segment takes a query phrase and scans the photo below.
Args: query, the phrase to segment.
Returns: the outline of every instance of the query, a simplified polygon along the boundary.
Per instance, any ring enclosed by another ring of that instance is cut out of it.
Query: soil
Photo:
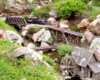
[[[71,18],[68,20],[70,24],[70,26],[74,26],[78,24],[83,20],[81,19],[88,19],[88,18],[91,14],[90,15],[90,11],[88,11],[87,14],[81,14],[79,17],[75,18]]]

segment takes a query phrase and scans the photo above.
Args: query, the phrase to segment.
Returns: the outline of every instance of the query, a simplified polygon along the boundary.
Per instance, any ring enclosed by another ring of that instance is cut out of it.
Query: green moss
[[[63,45],[59,45],[58,48],[58,52],[59,56],[58,56],[60,60],[64,57],[67,52],[69,55],[70,51],[74,48],[73,47],[66,44],[61,44]]]
[[[79,31],[77,24],[76,26],[71,26],[70,29],[72,31],[80,32]]]

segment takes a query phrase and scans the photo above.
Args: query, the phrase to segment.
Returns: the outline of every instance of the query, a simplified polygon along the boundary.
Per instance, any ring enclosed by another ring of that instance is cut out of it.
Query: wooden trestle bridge
[[[81,47],[81,38],[83,37],[83,33],[79,33],[79,32],[72,31],[65,29],[61,29],[61,28],[50,25],[44,25],[44,21],[42,19],[38,21],[41,22],[39,23],[43,25],[38,25],[39,26],[45,27],[45,28],[50,30],[51,31],[53,36],[54,36],[54,41],[57,42],[65,42],[63,43],[67,42],[65,43],[70,44],[80,45]],[[16,25],[20,27],[22,27],[28,24],[35,24],[33,25],[37,26],[38,19],[38,18],[33,19],[35,18],[26,18],[18,16],[14,16],[8,15],[6,19],[6,23],[12,25]]]

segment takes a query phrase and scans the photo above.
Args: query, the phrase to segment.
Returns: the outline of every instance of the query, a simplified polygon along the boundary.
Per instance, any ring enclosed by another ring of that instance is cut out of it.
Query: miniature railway
[[[27,18],[16,16],[14,16],[8,15],[6,19],[6,23],[12,25],[16,25],[20,27],[22,27],[28,24],[32,24],[36,26],[41,26],[45,28],[50,30],[51,31],[53,36],[54,42],[58,43],[59,42],[66,43],[72,45],[72,44],[76,45],[80,45],[81,47],[81,38],[83,37],[83,33],[79,33],[79,32],[72,31],[65,29],[61,29],[61,28],[50,25],[44,25],[45,23],[45,21],[41,19],[35,18]],[[41,25],[37,25],[38,21],[40,23],[38,24],[43,24]]]

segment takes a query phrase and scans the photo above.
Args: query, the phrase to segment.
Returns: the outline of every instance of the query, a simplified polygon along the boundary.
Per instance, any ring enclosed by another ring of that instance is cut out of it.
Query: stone
[[[47,29],[43,28],[41,30],[34,34],[33,33],[32,39],[35,41],[33,42],[37,42],[40,37],[47,31],[45,30]]]
[[[59,27],[62,29],[71,29],[69,28],[69,24],[68,20],[64,20],[59,22]]]
[[[6,39],[6,36],[4,31],[2,30],[0,30],[0,39]]]
[[[83,19],[78,25],[78,27],[80,31],[80,32],[84,32],[87,28],[87,27],[89,24],[89,23],[88,19]]]
[[[52,18],[47,19],[47,24],[52,25],[58,27],[59,23],[55,18],[51,17]]]
[[[41,42],[41,47],[50,46],[50,45],[45,42]]]
[[[37,51],[41,54],[43,54],[43,51]]]
[[[0,3],[0,13],[4,12],[3,11],[3,6],[1,2]]]
[[[96,38],[92,40],[94,41],[91,42],[91,44],[89,48],[89,50],[94,51],[98,48],[100,47],[100,38]]]
[[[27,60],[32,59],[34,60],[32,61],[35,61],[40,60],[42,63],[43,56],[39,54],[35,51],[29,48],[25,47],[21,47],[19,48],[14,50],[13,52],[15,56],[15,57],[19,57],[20,56],[25,55],[25,56]]]
[[[100,15],[98,15],[97,14],[96,19],[100,19]]]
[[[53,42],[52,35],[51,37],[50,31],[47,30],[38,40],[40,42],[45,42],[49,43],[49,44]]]
[[[100,62],[100,47],[98,48],[97,48],[95,52],[95,56],[98,62]]]
[[[97,27],[99,25],[100,19],[95,19],[97,20],[92,21],[87,28],[88,28],[88,30],[94,33],[96,33],[97,28],[96,25],[98,23]]]
[[[1,15],[0,13],[0,17],[6,17],[8,15],[6,13],[2,13]]]
[[[4,21],[5,22],[6,21],[6,17],[0,17],[0,19]]]
[[[57,10],[56,10],[53,8],[52,7],[50,12],[49,10],[49,15],[55,17],[53,18],[57,19],[61,18],[61,15],[57,14]]]
[[[85,39],[88,43],[91,43],[94,38],[93,34],[89,31],[86,31],[84,35]]]
[[[29,31],[22,31],[21,35],[25,37],[26,35],[27,37],[27,32]]]
[[[41,8],[41,6],[37,5],[39,6],[36,6],[35,10],[37,10]]]
[[[37,46],[32,43],[29,43],[27,46],[28,48],[32,49]]]
[[[20,79],[23,80],[28,80],[26,78],[22,78],[24,79]]]
[[[5,13],[14,13],[18,15],[21,15],[24,11],[22,7],[22,5],[18,4],[19,5],[15,4],[17,5],[9,3],[5,6]]]
[[[6,30],[5,33],[7,37],[7,39],[11,42],[21,45],[23,42],[23,40],[19,34],[15,33],[15,32],[10,30]]]
[[[95,33],[98,35],[100,35],[100,21],[98,21],[94,28],[95,29]]]

